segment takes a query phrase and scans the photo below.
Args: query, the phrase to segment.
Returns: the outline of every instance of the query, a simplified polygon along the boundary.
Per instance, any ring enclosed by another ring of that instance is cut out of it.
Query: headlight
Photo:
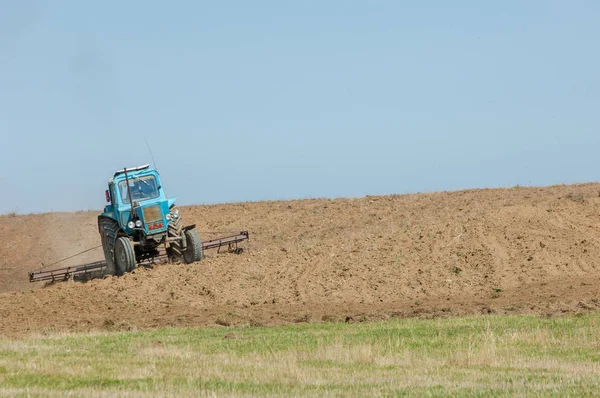
[[[165,218],[169,221],[170,219],[171,221],[172,216],[171,218],[171,214],[166,214]]]
[[[133,229],[135,227],[135,223],[133,221],[129,221],[127,225],[129,227],[127,228]]]
[[[174,209],[172,213],[173,217],[174,219],[175,217],[175,219],[179,217],[180,213],[179,215],[179,211],[178,209]]]
[[[135,223],[135,226],[139,228],[141,228],[143,224],[142,224],[141,220],[137,220]]]

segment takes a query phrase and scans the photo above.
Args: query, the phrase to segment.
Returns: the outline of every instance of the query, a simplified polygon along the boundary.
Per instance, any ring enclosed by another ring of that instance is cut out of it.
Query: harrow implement
[[[77,274],[91,274],[105,269],[107,265],[105,261],[100,261],[92,263],[67,267],[51,270],[43,270],[29,273],[29,282],[48,281],[54,282],[59,281],[65,281]]]
[[[202,249],[204,250],[216,248],[218,249],[217,252],[220,252],[220,248],[224,246],[228,246],[228,251],[233,253],[238,254],[242,253],[243,249],[238,247],[238,243],[244,240],[249,239],[249,235],[248,231],[241,231],[239,234],[220,238],[209,240],[201,243]]]
[[[107,265],[106,261],[96,261],[96,262],[48,270],[42,270],[29,272],[29,282],[49,281],[51,282],[66,281],[72,278],[76,275],[79,277],[91,277],[95,274],[102,272],[106,269]],[[202,251],[216,248],[219,254],[221,248],[227,246],[227,251],[231,253],[239,254],[243,252],[243,248],[238,246],[239,242],[250,239],[248,231],[242,231],[238,234],[232,235],[201,242]],[[151,258],[143,260],[152,262],[155,260]],[[162,256],[158,256],[158,258],[164,258],[167,256],[163,254]],[[87,250],[78,254],[81,254],[90,250]],[[75,257],[71,255],[69,258]]]

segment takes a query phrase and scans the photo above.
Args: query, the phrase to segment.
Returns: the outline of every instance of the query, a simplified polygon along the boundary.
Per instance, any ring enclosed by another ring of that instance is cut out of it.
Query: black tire
[[[110,275],[115,275],[116,271],[115,264],[115,242],[121,229],[115,220],[105,217],[99,217],[98,222],[99,230],[104,253],[105,260],[107,264],[105,274]]]
[[[169,245],[167,252],[169,259],[173,262],[177,262],[181,260],[184,251],[183,247],[182,242],[178,241],[172,241]],[[182,236],[182,232],[183,226],[182,218],[181,216],[176,219],[169,222],[167,234],[168,238],[177,238]],[[174,210],[175,206],[171,209]]]
[[[115,271],[116,275],[121,276],[126,272],[130,272],[135,268],[136,264],[134,250],[130,240],[126,237],[121,237],[116,240],[115,247]]]
[[[200,239],[197,231],[193,230],[186,230],[184,234],[186,241],[186,248],[183,254],[183,259],[186,264],[192,263],[201,260],[202,254],[202,248]]]

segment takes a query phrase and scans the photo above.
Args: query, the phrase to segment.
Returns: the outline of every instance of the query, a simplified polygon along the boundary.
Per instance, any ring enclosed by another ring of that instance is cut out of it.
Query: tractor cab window
[[[159,194],[155,177],[153,176],[144,176],[142,177],[133,177],[129,178],[129,186],[133,200],[136,201],[140,201],[157,198]],[[129,204],[130,202],[128,194],[128,190],[126,184],[126,180],[119,182],[119,188],[121,199],[124,204]]]
[[[110,184],[110,194],[111,204],[113,205],[117,205],[117,197],[115,194],[115,186],[114,184]]]

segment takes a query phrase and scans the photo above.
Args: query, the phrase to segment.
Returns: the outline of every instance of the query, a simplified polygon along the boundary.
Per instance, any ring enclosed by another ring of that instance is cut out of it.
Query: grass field
[[[0,394],[4,396],[238,396],[403,396],[502,396],[565,396],[600,395],[600,314],[559,318],[545,318],[524,316],[457,318],[430,320],[393,320],[376,323],[332,323],[271,327],[172,329],[68,335],[53,335],[16,339],[0,339]]]

